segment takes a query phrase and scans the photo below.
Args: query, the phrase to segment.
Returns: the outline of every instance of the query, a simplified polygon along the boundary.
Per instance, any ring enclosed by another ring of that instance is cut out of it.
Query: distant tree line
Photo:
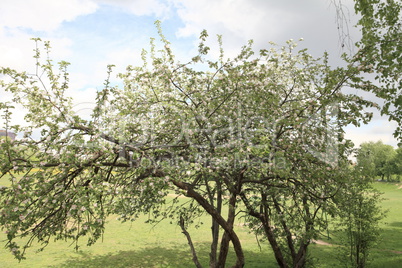
[[[401,145],[396,149],[390,145],[385,144],[381,141],[373,142],[368,142],[362,143],[359,149],[357,156],[357,164],[362,170],[366,176],[370,176],[374,179],[379,178],[386,181],[401,181],[402,177],[402,147]]]

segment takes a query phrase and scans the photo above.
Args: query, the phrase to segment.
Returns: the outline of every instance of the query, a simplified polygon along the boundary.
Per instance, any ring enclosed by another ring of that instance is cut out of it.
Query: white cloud
[[[97,89],[95,88],[87,88],[83,90],[72,89],[68,91],[67,96],[73,98],[73,109],[74,113],[84,119],[89,120],[93,110],[94,109],[96,105],[96,101]]]
[[[366,125],[363,125],[359,127],[349,126],[345,129],[346,131],[345,137],[353,141],[355,147],[358,147],[364,142],[374,141],[375,142],[380,140],[387,144],[394,146],[392,147],[397,147],[398,141],[393,137],[391,133],[393,133],[397,126],[396,122],[389,122],[384,118],[381,120],[375,120]]]
[[[210,55],[215,58],[218,57],[219,49],[216,40],[216,34],[222,35],[223,45],[225,57],[233,58],[238,55],[242,46],[246,45],[248,40],[253,39],[255,43],[254,47],[257,49],[269,47],[269,41],[273,41],[283,45],[286,40],[292,38],[297,39],[303,36],[299,35],[295,36],[289,33],[295,20],[300,19],[301,14],[295,13],[293,9],[288,6],[281,4],[277,4],[278,1],[244,0],[223,0],[219,1],[209,0],[188,1],[184,0],[173,0],[179,17],[185,25],[176,31],[177,37],[198,37],[201,31],[206,29],[210,36],[206,44],[211,48]],[[196,40],[194,47],[198,45]]]
[[[0,44],[0,65],[16,69],[22,71],[28,71],[32,72],[35,66],[35,60],[33,59],[35,44],[30,39],[33,37],[47,36],[45,41],[51,41],[52,48],[52,57],[56,59],[66,58],[71,52],[69,48],[73,42],[69,38],[52,35],[53,31],[59,28],[62,23],[66,21],[72,21],[78,16],[95,12],[97,5],[89,0],[73,0],[69,1],[53,0],[37,0],[33,1],[13,0],[4,0],[1,2],[0,15],[0,38],[2,41]]]
[[[223,0],[219,1],[209,0],[188,1],[184,0],[173,0],[177,9],[177,15],[185,25],[177,30],[177,37],[198,36],[202,29],[207,29],[211,36],[218,34],[223,34],[224,47],[226,51],[237,50],[251,39],[255,40],[255,49],[267,48],[269,42],[273,41],[281,45],[290,39],[297,40],[304,37],[303,47],[307,47],[312,55],[319,57],[326,51],[330,52],[330,60],[340,64],[339,57],[345,51],[341,49],[342,40],[340,40],[336,22],[337,13],[335,7],[331,5],[331,1],[313,0],[308,1],[288,0],[277,1],[273,0]],[[356,30],[349,24],[350,35],[356,41]],[[344,7],[345,13],[347,13],[348,7]],[[350,4],[347,0],[345,4]],[[350,18],[352,22],[354,18]]]
[[[194,1],[175,0],[178,10],[178,14],[186,25],[178,31],[178,36],[183,36],[198,35],[202,29],[210,29],[213,31],[226,31],[243,38],[247,38],[251,29],[258,26],[265,16],[264,11],[246,1],[240,1],[234,2],[229,0],[217,1],[204,0]],[[274,26],[271,31],[275,31]]]
[[[95,12],[97,5],[89,0],[72,0],[68,1],[56,0],[37,0],[33,1],[13,0],[3,0],[1,4],[3,8],[0,9],[0,26],[4,27],[5,26],[9,28],[25,28],[37,31],[51,31],[57,29],[62,22],[74,20],[77,16],[83,15]]]
[[[33,74],[35,70],[35,59],[32,57],[36,54],[33,50],[35,49],[35,42],[30,39],[35,36],[31,35],[19,30],[13,30],[13,34],[11,36],[7,36],[0,34],[0,38],[2,41],[0,44],[0,65],[2,67],[7,67],[21,71],[26,71],[31,74]],[[59,38],[55,37],[50,37],[45,40],[51,42],[51,56],[54,60],[54,64],[63,59],[67,58],[71,53],[72,40],[68,38],[64,37]],[[43,44],[38,43],[41,52],[44,57],[45,52],[43,48]]]
[[[9,67],[15,69],[21,70],[26,70],[27,67],[30,66],[34,67],[33,50],[35,47],[34,42],[30,40],[31,36],[21,31],[17,30],[12,30],[12,34],[6,34],[0,31],[0,37],[2,41],[0,44],[0,66],[5,67]]]

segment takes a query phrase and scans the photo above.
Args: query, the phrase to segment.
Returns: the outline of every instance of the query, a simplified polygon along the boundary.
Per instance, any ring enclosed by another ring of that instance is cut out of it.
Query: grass
[[[383,182],[381,183],[376,183],[376,188],[385,193],[383,197],[386,199],[382,203],[382,207],[388,210],[387,217],[381,222],[382,234],[382,238],[376,249],[373,250],[372,259],[372,268],[394,268],[401,267],[402,259],[402,192],[401,183],[391,183]]]
[[[0,266],[5,268],[12,267],[51,267],[55,268],[68,267],[177,267],[194,267],[186,240],[179,227],[166,221],[154,226],[144,223],[147,218],[144,216],[134,222],[121,223],[114,217],[109,218],[103,240],[90,247],[85,247],[85,240],[81,241],[82,247],[76,252],[70,242],[58,241],[49,245],[43,252],[35,253],[35,249],[30,249],[26,259],[19,264],[6,249],[0,247]],[[398,187],[402,184],[379,182],[375,186],[380,190],[385,193],[382,207],[389,210],[388,217],[381,223],[383,237],[376,249],[374,249],[371,256],[373,260],[370,267],[379,268],[401,267],[402,259],[402,190]],[[246,259],[246,267],[277,267],[272,252],[267,244],[262,244],[260,250],[253,235],[248,233],[248,229],[240,224],[236,227],[243,246]],[[201,261],[204,266],[208,266],[210,233],[209,217],[200,219],[205,223],[200,229],[190,228],[189,231],[193,239]],[[316,262],[316,267],[340,267],[336,259],[337,245],[311,245],[310,253]],[[232,251],[227,264],[233,264],[234,256]],[[0,241],[5,240],[5,233],[0,233]],[[332,240],[327,240],[330,244]]]
[[[19,263],[4,249],[0,250],[1,267],[173,267],[190,267],[194,266],[192,262],[188,246],[184,236],[178,226],[164,222],[154,227],[145,223],[145,216],[134,222],[122,223],[110,217],[103,240],[90,247],[82,246],[78,252],[73,249],[73,245],[59,241],[51,244],[43,252],[34,253],[32,249],[28,252],[27,259]],[[261,252],[256,244],[253,236],[249,234],[245,227],[238,226],[240,238],[244,244],[248,245],[245,249],[245,253],[252,267],[267,267],[265,263],[274,263],[273,257],[264,253],[269,249],[267,245],[263,246],[263,252]],[[208,261],[209,244],[208,240],[210,232],[206,223],[204,227],[198,229],[190,228],[189,230],[192,235],[202,263],[207,267]],[[5,239],[4,234],[1,234],[0,239]],[[234,260],[233,252],[229,257]]]
[[[381,204],[382,209],[388,210],[387,217],[381,221],[380,226],[382,230],[381,233],[381,238],[377,246],[371,251],[370,256],[371,261],[369,267],[376,268],[397,268],[401,267],[402,259],[402,183],[380,182],[376,182],[375,186],[380,192],[384,193],[382,197],[384,198]],[[311,251],[313,256],[320,260],[320,265],[317,267],[340,267],[336,259],[337,250],[336,249],[337,245],[325,246],[314,245]],[[337,238],[329,240],[324,237],[322,239],[330,243],[336,243]]]

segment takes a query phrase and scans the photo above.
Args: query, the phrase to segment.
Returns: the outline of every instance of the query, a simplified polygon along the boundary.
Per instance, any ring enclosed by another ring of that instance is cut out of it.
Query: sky
[[[154,23],[157,19],[161,21],[164,34],[171,43],[173,51],[179,58],[184,60],[194,56],[197,49],[197,38],[202,30],[206,29],[210,35],[212,51],[216,35],[221,33],[227,57],[234,56],[248,40],[253,39],[256,49],[269,47],[270,40],[280,45],[291,39],[304,41],[298,46],[308,49],[313,56],[318,57],[325,52],[329,52],[331,65],[341,65],[340,55],[344,52],[353,53],[353,43],[359,40],[359,30],[353,26],[358,19],[353,10],[353,0],[343,0],[343,14],[338,14],[332,0],[149,0],[0,0],[0,66],[12,68],[33,73],[35,69],[35,62],[32,56],[35,45],[31,38],[38,37],[51,42],[53,62],[63,60],[69,62],[70,84],[68,95],[74,98],[77,112],[84,111],[93,107],[97,90],[101,89],[105,79],[108,64],[116,65],[114,74],[124,71],[127,65],[141,65],[141,50],[149,48],[149,37],[158,37]],[[381,141],[396,147],[398,142],[391,135],[397,125],[376,113],[370,124],[357,128],[347,126],[346,137],[352,140],[357,146],[366,141]],[[10,99],[9,94],[0,89],[0,102]],[[343,32],[348,33],[348,39],[344,38]]]

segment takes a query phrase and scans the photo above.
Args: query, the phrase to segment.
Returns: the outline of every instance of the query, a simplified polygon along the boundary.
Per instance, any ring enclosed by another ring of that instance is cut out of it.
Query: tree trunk
[[[217,254],[219,238],[219,225],[213,217],[212,220],[212,227],[211,225],[212,237],[211,250],[209,254],[210,258],[210,267],[217,267]]]
[[[291,254],[292,259],[295,259],[296,257],[296,252],[294,246],[294,242],[292,236],[292,234],[289,228],[286,223],[283,219],[278,220],[280,221],[283,229],[286,235],[287,244]],[[282,214],[283,212],[281,209],[277,199],[274,197],[272,197],[272,200],[274,204],[276,210],[278,214]]]
[[[262,193],[261,196],[262,201],[260,207],[262,213],[260,215],[260,222],[261,220],[267,237],[269,241],[274,252],[275,257],[279,266],[283,268],[287,268],[289,267],[285,259],[277,241],[275,235],[273,231],[273,226],[271,226],[270,222],[270,218],[269,207],[267,201],[267,195],[264,193]]]
[[[301,243],[300,247],[296,256],[293,261],[293,267],[296,268],[300,268],[305,267],[307,254],[307,250],[309,243],[310,242],[305,242],[307,243]]]
[[[218,267],[220,268],[224,268],[225,266],[227,255],[228,255],[230,238],[229,239],[229,235],[226,231],[222,237],[220,251],[218,262]],[[227,221],[231,228],[232,230],[234,224],[235,216],[236,208],[235,210],[236,202],[236,195],[232,194],[230,198],[229,203],[228,219]]]
[[[213,217],[212,218],[212,222],[211,229],[212,235],[211,250],[209,255],[210,257],[210,267],[217,267],[218,264],[217,259],[217,254],[219,238],[219,225]],[[222,189],[220,181],[216,181],[216,190],[217,188],[216,197],[217,201],[216,202],[216,208],[218,213],[221,214],[222,204]],[[214,205],[214,193],[210,190],[207,179],[205,179],[205,184],[207,189],[209,201],[212,206]]]
[[[180,218],[180,226],[182,230],[182,232],[186,237],[188,241],[188,243],[190,247],[193,258],[192,259],[194,263],[197,268],[202,268],[202,266],[199,262],[194,246],[190,235],[186,229],[185,228],[184,218],[181,215]]]
[[[281,250],[278,243],[277,244],[276,238],[271,225],[270,226],[268,214],[266,210],[266,205],[265,207],[262,203],[261,205],[262,210],[263,209],[261,213],[258,212],[252,207],[247,198],[244,194],[240,194],[241,197],[246,207],[249,214],[250,215],[258,219],[262,224],[264,229],[265,235],[269,242],[274,253],[275,258],[279,267],[283,268],[287,268],[290,266],[288,266]],[[264,198],[264,194],[262,197]]]
[[[237,235],[234,231],[232,225],[231,227],[216,210],[212,205],[208,203],[209,202],[193,189],[189,184],[179,181],[172,180],[172,183],[179,188],[187,191],[186,196],[193,198],[204,208],[206,212],[212,216],[216,221],[228,234],[233,245],[235,252],[237,260],[236,261],[235,268],[239,268],[244,267],[245,260],[244,255],[242,248],[241,243]]]
[[[300,244],[300,246],[297,254],[293,260],[293,267],[296,268],[300,268],[305,267],[307,255],[307,250],[310,243],[310,239],[305,237],[304,237]],[[307,219],[305,222],[305,234],[311,233],[310,232],[314,229],[313,218],[315,218],[316,217],[312,215],[308,204],[308,200],[306,196],[304,196],[302,200],[303,204],[304,211],[306,215]]]
[[[282,252],[277,241],[274,233],[268,221],[269,220],[264,219],[264,217],[261,217],[260,220],[262,222],[266,236],[270,244],[273,251],[274,251],[274,255],[279,267],[283,268],[287,268],[289,267],[285,260]]]

